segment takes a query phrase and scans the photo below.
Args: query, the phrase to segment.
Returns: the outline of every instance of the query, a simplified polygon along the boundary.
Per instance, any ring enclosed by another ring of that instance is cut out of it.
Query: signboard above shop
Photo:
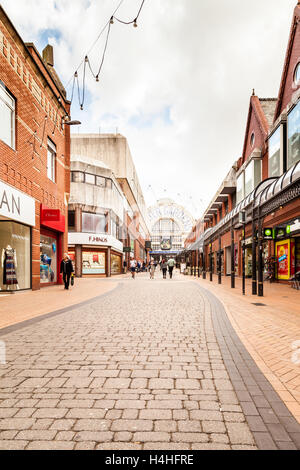
[[[35,199],[7,184],[0,180],[0,215],[9,219],[15,221],[31,226],[35,226]]]

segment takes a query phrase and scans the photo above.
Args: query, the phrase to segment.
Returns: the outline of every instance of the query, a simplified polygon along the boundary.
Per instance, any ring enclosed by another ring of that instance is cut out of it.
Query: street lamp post
[[[242,252],[242,292],[244,296],[245,294],[245,237],[246,217],[246,213],[245,211],[241,211],[239,214],[239,220],[243,227],[243,233]]]
[[[221,236],[219,236],[219,243],[218,260],[218,284],[220,284],[222,283],[222,279],[221,268],[222,270],[221,261]]]
[[[205,247],[205,243],[203,246],[203,270],[202,275],[203,279],[206,279],[206,258]]]
[[[235,254],[234,237],[234,232],[233,221],[232,219],[231,226],[231,288],[235,288]]]
[[[212,283],[213,279],[213,275],[212,268],[213,270],[212,255],[212,241],[210,238],[210,280]]]
[[[258,209],[258,296],[262,297],[264,295],[263,282],[263,245],[262,224],[260,210],[260,206]]]

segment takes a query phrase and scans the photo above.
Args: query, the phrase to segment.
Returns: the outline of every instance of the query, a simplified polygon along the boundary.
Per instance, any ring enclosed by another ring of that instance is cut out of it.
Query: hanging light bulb
[[[80,105],[80,110],[83,110],[83,104]]]
[[[133,25],[133,27],[137,28],[135,27],[139,26],[137,24],[137,19],[135,19]]]
[[[85,61],[87,64],[88,60],[88,56],[85,56]]]
[[[96,78],[96,82],[99,82],[99,76],[97,74]]]
[[[110,23],[111,25],[114,24],[113,17],[113,15],[110,20]]]
[[[76,79],[78,76],[78,72],[76,71],[74,75]]]

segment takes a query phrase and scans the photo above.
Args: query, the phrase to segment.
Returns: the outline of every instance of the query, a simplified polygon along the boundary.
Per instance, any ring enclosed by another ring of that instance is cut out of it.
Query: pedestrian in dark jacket
[[[164,259],[161,264],[161,268],[163,273],[163,278],[166,279],[166,275],[168,267],[167,261]]]
[[[74,271],[72,262],[68,254],[66,253],[65,252],[64,258],[61,262],[60,269],[60,273],[64,274],[63,275],[63,280],[65,285],[65,289],[68,290],[69,289],[70,281],[71,276]]]

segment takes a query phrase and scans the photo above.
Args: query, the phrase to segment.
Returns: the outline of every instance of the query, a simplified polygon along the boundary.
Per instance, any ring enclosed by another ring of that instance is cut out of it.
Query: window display
[[[19,223],[8,221],[0,221],[0,251],[1,255],[0,272],[0,290],[31,289],[31,243],[30,228]]]
[[[105,258],[106,256],[104,252],[87,251],[83,251],[82,254],[82,274],[105,274],[106,271],[105,266]]]
[[[113,254],[111,254],[111,274],[121,274],[122,270],[122,260],[121,256]]]
[[[40,280],[41,284],[53,283],[57,283],[57,239],[53,237],[41,234],[40,241]]]

